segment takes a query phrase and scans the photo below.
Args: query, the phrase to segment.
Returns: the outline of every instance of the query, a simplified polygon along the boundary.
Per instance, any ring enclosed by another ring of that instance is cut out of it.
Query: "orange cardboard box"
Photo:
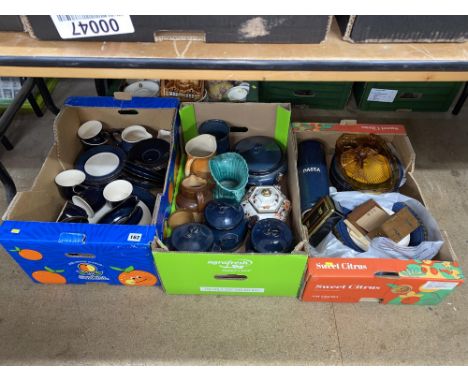
[[[385,304],[426,305],[438,304],[458,286],[464,282],[464,277],[447,235],[443,232],[444,244],[436,257],[432,260],[409,260],[365,258],[354,259],[342,258],[317,258],[309,257],[308,264],[301,292],[301,300],[313,302],[355,302],[371,301]],[[407,170],[407,181],[399,192],[416,199],[425,204],[421,191],[413,176],[415,157],[414,152],[403,125],[396,125],[308,123],[293,123],[293,129],[298,143],[307,139],[318,139],[325,145],[328,165],[334,152],[334,145],[339,136],[344,133],[371,133],[380,135],[397,149],[404,166]]]

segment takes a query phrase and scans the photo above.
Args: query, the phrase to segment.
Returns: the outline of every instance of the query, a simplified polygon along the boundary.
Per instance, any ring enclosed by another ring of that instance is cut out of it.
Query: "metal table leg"
[[[468,97],[468,82],[466,82],[464,87],[462,93],[455,106],[452,112],[453,115],[458,115],[465,102]]]
[[[56,115],[60,112],[60,110],[55,104],[53,100],[45,82],[43,78],[35,78],[34,80],[37,87],[44,101],[46,106],[50,111]]]
[[[0,117],[0,137],[3,141],[3,143],[8,142],[8,140],[3,140],[4,135],[15,116],[35,86],[35,82],[33,78],[27,78],[25,81],[20,90],[5,111]],[[6,169],[0,161],[0,181],[4,184],[6,196],[8,203],[11,201],[16,193],[16,187],[11,177]]]

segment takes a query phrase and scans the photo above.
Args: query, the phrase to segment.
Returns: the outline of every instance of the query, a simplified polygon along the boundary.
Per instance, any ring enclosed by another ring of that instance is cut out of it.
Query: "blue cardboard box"
[[[55,177],[59,172],[73,167],[76,158],[82,149],[77,133],[79,126],[86,121],[95,119],[101,121],[108,129],[119,130],[134,124],[142,125],[155,136],[164,131],[171,141],[171,150],[170,157],[174,159],[173,141],[178,138],[178,100],[169,98],[135,98],[131,100],[118,100],[111,97],[70,97],[54,122],[55,141],[31,189],[17,194],[5,213],[0,229],[0,243],[34,282],[46,284],[82,284],[95,282],[131,286],[154,286],[160,283],[151,252],[156,230],[156,217],[154,212],[151,226],[57,223],[56,220],[66,201],[62,198],[54,181]],[[174,160],[170,160],[165,185],[174,175]],[[156,195],[166,190],[152,190]]]

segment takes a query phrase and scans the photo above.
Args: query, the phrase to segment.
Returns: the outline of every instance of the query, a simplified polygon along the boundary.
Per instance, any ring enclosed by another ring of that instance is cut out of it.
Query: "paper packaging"
[[[296,163],[297,151],[294,136],[289,134],[290,124],[290,104],[234,103],[183,103],[180,110],[181,124],[184,140],[187,141],[197,134],[197,127],[203,122],[209,119],[222,119],[231,125],[231,145],[239,140],[249,136],[263,135],[274,137],[287,151],[289,168],[286,181],[292,206],[290,225],[295,238],[296,250],[289,254],[228,253],[187,253],[168,251],[161,245],[165,222],[171,211],[171,202],[174,198],[176,185],[171,182],[166,188],[169,192],[160,196],[157,229],[159,245],[153,251],[156,264],[164,290],[169,294],[214,294],[229,295],[282,296],[297,297],[307,261],[307,254],[301,250],[306,240],[306,233],[300,222],[300,207]],[[183,167],[180,156],[176,160],[177,166]],[[179,155],[183,149],[179,144]]]
[[[177,124],[176,116],[178,101],[174,99],[154,98],[138,98],[128,101],[117,100],[110,97],[70,97],[54,121],[54,143],[45,161],[30,190],[17,193],[4,215],[0,230],[0,241],[3,247],[35,282],[48,283],[66,283],[81,284],[95,282],[122,285],[160,285],[151,253],[151,244],[155,235],[155,225],[142,226],[55,223],[64,202],[54,181],[55,176],[62,170],[71,168],[82,146],[77,136],[77,130],[82,123],[88,120],[96,119],[115,129],[121,130],[133,124],[141,124],[155,135],[162,129],[172,131]],[[169,168],[166,176],[171,177],[173,169]],[[153,223],[157,220],[154,212]]]
[[[368,237],[371,239],[375,237],[380,236],[388,237],[396,243],[400,242],[404,238],[416,229],[420,225],[417,219],[410,211],[407,206],[390,217],[381,225],[377,229],[372,230],[368,233]]]
[[[405,304],[430,305],[439,303],[457,287],[464,282],[464,276],[446,233],[442,232],[444,243],[436,258],[432,260],[417,261],[411,260],[377,259],[309,258],[301,294],[302,301],[319,302],[379,302],[385,304]],[[327,147],[327,162],[329,166],[334,150],[334,145],[339,136],[344,133],[369,133],[378,134],[394,145],[407,172],[406,184],[400,189],[401,193],[416,199],[425,204],[421,191],[413,176],[415,161],[415,154],[403,125],[351,124],[315,123],[293,123],[293,131],[298,142],[307,139],[318,139]]]

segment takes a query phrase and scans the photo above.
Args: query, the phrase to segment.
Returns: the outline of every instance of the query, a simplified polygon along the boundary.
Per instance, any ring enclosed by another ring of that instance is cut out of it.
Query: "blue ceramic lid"
[[[246,138],[238,142],[235,147],[235,151],[244,157],[249,167],[249,173],[254,174],[260,174],[269,173],[279,167],[283,159],[283,153],[280,146],[273,138],[262,136],[255,136]]]
[[[256,252],[263,253],[287,253],[291,251],[293,243],[293,238],[291,230],[287,224],[280,220],[272,218],[266,218],[258,221],[252,229],[251,236],[251,244]]]
[[[244,211],[240,204],[227,199],[219,199],[217,200],[211,200],[206,204],[204,212],[206,222],[213,228],[219,230],[229,230],[237,226],[244,218]]]
[[[203,224],[197,223],[188,223],[177,227],[173,231],[170,239],[171,247],[178,251],[194,251],[199,252],[210,251],[213,245],[214,239],[213,233],[209,227]]]

